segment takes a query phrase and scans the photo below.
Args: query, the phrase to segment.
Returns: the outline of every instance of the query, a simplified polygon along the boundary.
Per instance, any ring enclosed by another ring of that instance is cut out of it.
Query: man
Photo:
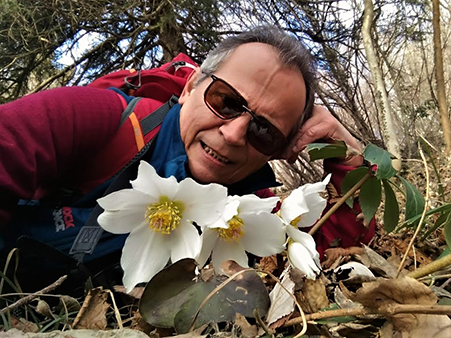
[[[359,144],[340,123],[321,107],[313,108],[315,77],[311,56],[302,44],[294,38],[273,27],[261,27],[224,40],[192,74],[185,85],[178,102],[166,116],[152,150],[143,155],[143,159],[149,161],[161,176],[174,176],[179,180],[189,176],[201,183],[219,183],[229,187],[229,194],[248,194],[277,185],[274,175],[267,162],[272,159],[283,158],[294,161],[298,154],[307,144],[319,139],[342,140],[358,150]],[[129,101],[130,97],[116,91],[77,87],[56,89],[31,95],[0,107],[0,190],[1,194],[0,223],[6,230],[14,227],[12,236],[7,230],[3,236],[10,242],[28,230],[27,222],[16,229],[13,218],[29,215],[13,215],[18,199],[46,199],[61,186],[84,195],[115,175],[122,168],[114,164],[103,166],[98,160],[117,132],[123,108],[123,100]],[[344,212],[353,216],[352,237],[345,245],[368,242],[374,232],[374,228],[368,230],[356,221],[351,211]],[[96,249],[101,257],[120,251],[123,237],[109,235]],[[328,169],[333,170],[339,179],[354,166],[361,165],[361,158],[355,157],[340,163],[330,163]],[[74,238],[61,232],[57,238],[58,248],[67,253]],[[321,239],[321,250],[328,247],[332,239],[328,234]],[[341,228],[333,229],[337,224],[326,224],[322,228],[341,233]],[[80,227],[74,227],[64,232],[76,234]],[[92,168],[102,167],[101,176]],[[27,233],[31,238],[37,233]],[[45,242],[45,236],[41,236],[40,240]]]

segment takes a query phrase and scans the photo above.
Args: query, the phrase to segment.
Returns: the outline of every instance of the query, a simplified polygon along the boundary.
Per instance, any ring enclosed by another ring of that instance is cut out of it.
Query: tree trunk
[[[364,0],[364,12],[362,28],[362,37],[368,63],[371,74],[373,78],[376,95],[376,104],[380,113],[382,124],[382,132],[387,150],[399,159],[401,158],[399,143],[397,137],[393,121],[392,111],[382,73],[377,56],[375,52],[371,35],[371,29],[374,17],[373,3],[372,0]],[[399,169],[400,162],[394,163],[395,169]]]
[[[434,49],[436,75],[437,89],[437,96],[438,106],[441,118],[441,122],[445,146],[445,150],[447,157],[450,153],[451,147],[451,128],[445,91],[444,73],[443,66],[443,59],[441,45],[440,15],[439,0],[432,0],[433,14],[433,27]]]

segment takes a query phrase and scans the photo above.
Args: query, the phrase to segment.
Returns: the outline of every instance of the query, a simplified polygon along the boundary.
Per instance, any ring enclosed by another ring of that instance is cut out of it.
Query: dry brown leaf
[[[48,318],[55,318],[55,316],[52,311],[50,307],[47,302],[41,299],[38,299],[38,302],[35,309],[37,313],[38,313]]]
[[[26,333],[35,333],[39,332],[40,328],[39,329],[38,325],[23,318],[17,318],[13,316],[10,317],[10,322],[11,328],[19,330]]]
[[[278,267],[277,260],[277,255],[272,255],[274,256],[270,256],[261,258],[259,265],[259,269],[265,272],[273,273]]]
[[[437,302],[437,297],[428,287],[414,279],[407,277],[396,279],[384,280],[368,283],[364,283],[361,288],[354,293],[347,290],[341,282],[340,284],[344,294],[350,299],[367,307],[383,311],[391,306],[395,306],[399,304],[405,304],[423,306],[434,306]],[[447,315],[431,315],[419,314],[401,313],[391,316],[387,316],[389,320],[393,325],[393,330],[399,333],[404,333],[411,338],[418,338],[433,337],[450,327],[449,336],[451,336],[451,321]]]
[[[321,278],[318,278],[314,280],[309,279],[305,279],[303,287],[298,291],[295,292],[296,298],[300,304],[305,313],[316,313],[321,309],[329,306],[329,302],[325,286]]]
[[[107,325],[106,313],[110,305],[106,301],[109,293],[101,288],[96,288],[91,290],[86,297],[81,308],[74,321],[73,328],[80,329],[105,329]]]
[[[246,338],[251,338],[256,337],[258,333],[258,329],[256,325],[251,325],[244,316],[236,312],[235,325],[241,328],[241,337]]]
[[[126,294],[126,295],[134,298],[138,300],[141,299],[142,295],[144,291],[145,287],[141,286],[135,287],[128,293],[126,291],[125,287],[122,285],[115,285],[113,288],[114,291],[120,293]]]
[[[397,274],[397,268],[391,264],[384,258],[373,250],[367,246],[364,246],[364,253],[358,255],[358,259],[366,266],[372,270],[378,272],[383,275],[388,276],[386,277],[396,278]],[[400,274],[403,275],[407,274],[409,272],[402,270]]]
[[[335,261],[340,258],[343,257],[361,254],[365,251],[362,247],[350,247],[348,248],[332,248],[326,249],[324,253],[326,258],[326,259],[323,263],[322,261],[322,266],[325,270],[326,269],[330,268]]]

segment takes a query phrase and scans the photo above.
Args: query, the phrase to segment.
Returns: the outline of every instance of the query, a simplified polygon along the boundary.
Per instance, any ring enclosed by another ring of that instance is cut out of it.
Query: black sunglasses
[[[224,120],[236,118],[246,112],[252,116],[247,129],[247,138],[250,144],[258,151],[268,156],[272,155],[287,145],[287,140],[281,131],[263,117],[258,115],[247,107],[248,103],[239,92],[226,82],[214,75],[209,75],[213,80],[206,89],[204,95],[204,101],[208,108],[218,117]]]

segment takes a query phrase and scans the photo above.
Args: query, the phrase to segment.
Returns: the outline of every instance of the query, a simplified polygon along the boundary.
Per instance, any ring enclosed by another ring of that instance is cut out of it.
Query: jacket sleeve
[[[376,223],[374,218],[367,224],[363,223],[363,218],[358,216],[362,211],[356,198],[352,209],[345,203],[336,210],[313,236],[317,245],[317,249],[320,254],[321,259],[323,259],[324,251],[331,247],[342,247],[359,246],[362,244],[368,244],[375,234]],[[327,212],[335,203],[337,198],[341,197],[341,183],[348,172],[354,170],[354,167],[344,165],[328,160],[324,160],[324,171],[332,174],[330,189],[328,186],[329,194],[328,202],[323,214]],[[333,192],[331,195],[331,189]]]
[[[15,101],[0,106],[0,226],[6,224],[12,210],[19,199],[32,199],[42,197],[46,192],[63,181],[69,183],[76,182],[78,168],[82,168],[84,161],[95,155],[96,151],[112,137],[119,125],[123,106],[120,98],[114,91],[84,87],[63,87],[29,95]]]

